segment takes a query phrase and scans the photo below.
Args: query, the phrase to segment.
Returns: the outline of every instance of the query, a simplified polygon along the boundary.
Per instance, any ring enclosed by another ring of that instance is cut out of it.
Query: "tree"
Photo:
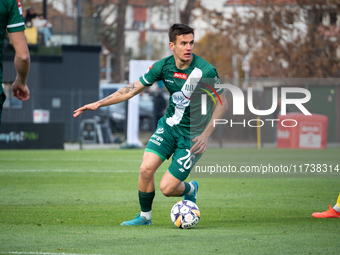
[[[205,10],[215,21],[215,31],[224,40],[231,40],[235,43],[232,47],[227,42],[223,49],[211,47],[210,51],[203,52],[203,57],[207,58],[212,55],[219,55],[213,51],[220,50],[226,55],[225,59],[230,58],[230,48],[237,52],[240,59],[244,59],[247,54],[250,54],[251,74],[256,77],[285,77],[298,78],[307,77],[311,78],[332,77],[339,77],[340,63],[338,54],[340,34],[339,27],[331,24],[327,25],[320,22],[322,17],[331,12],[340,13],[340,5],[339,1],[333,1],[334,4],[327,4],[326,1],[316,0],[289,0],[295,4],[289,4],[279,5],[277,0],[269,0],[267,1],[262,1],[263,5],[259,6],[255,5],[246,13],[242,13],[234,12],[231,17],[218,16],[211,11]],[[209,44],[214,44],[214,38],[210,36]]]
[[[124,36],[125,28],[125,24],[126,10],[128,3],[128,1],[124,0],[119,0],[118,4],[117,13],[117,22],[116,35],[117,41],[116,39],[117,44],[114,53],[116,61],[114,62],[113,71],[113,79],[114,81],[119,83],[123,83],[125,79],[125,67],[126,63],[125,52],[125,34]]]
[[[180,11],[180,17],[181,23],[185,24],[189,24],[191,15],[193,10],[194,9],[197,2],[196,0],[188,0],[186,6],[184,10]]]
[[[195,43],[194,53],[204,58],[205,60],[214,65],[214,66],[218,71],[220,77],[233,77],[232,61],[233,47],[233,42],[229,37],[222,35],[214,33],[208,33],[197,43]]]

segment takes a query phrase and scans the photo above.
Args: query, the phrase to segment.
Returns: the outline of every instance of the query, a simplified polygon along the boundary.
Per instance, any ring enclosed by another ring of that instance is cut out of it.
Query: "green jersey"
[[[0,95],[3,91],[2,86],[2,76],[3,68],[2,64],[3,58],[3,46],[6,30],[6,28],[9,33],[25,30],[25,24],[23,20],[22,13],[22,9],[21,4],[19,0],[1,0],[0,3]]]
[[[219,94],[223,93],[223,89],[215,88],[215,84],[221,83],[215,68],[205,60],[194,54],[193,59],[189,67],[185,69],[178,69],[175,64],[174,56],[167,57],[155,63],[139,80],[145,86],[149,86],[158,81],[163,81],[170,94],[169,105],[162,120],[185,136],[190,137],[194,137],[202,133],[204,129],[210,121],[214,104],[212,100],[206,100],[206,114],[201,114],[203,108],[201,97],[202,94],[218,96]]]

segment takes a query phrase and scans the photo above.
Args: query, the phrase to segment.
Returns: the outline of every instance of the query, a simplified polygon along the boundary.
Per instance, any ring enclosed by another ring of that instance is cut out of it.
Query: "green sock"
[[[147,193],[148,192],[143,192],[139,191],[139,201],[142,213],[143,212],[147,212],[151,211],[152,207],[152,203],[155,196],[155,191]]]
[[[183,182],[185,186],[185,188],[183,194],[181,196],[187,195],[191,189],[191,185],[189,183],[185,182]]]

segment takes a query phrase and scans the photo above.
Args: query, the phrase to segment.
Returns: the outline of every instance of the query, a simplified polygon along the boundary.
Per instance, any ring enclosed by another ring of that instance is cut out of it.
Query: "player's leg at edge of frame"
[[[332,209],[331,205],[329,205],[329,210],[322,212],[316,212],[312,214],[312,217],[317,218],[340,218],[340,193],[336,204]]]

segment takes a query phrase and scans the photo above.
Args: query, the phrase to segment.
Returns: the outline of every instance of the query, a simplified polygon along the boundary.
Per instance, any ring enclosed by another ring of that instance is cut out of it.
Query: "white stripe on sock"
[[[336,204],[333,208],[334,210],[340,213],[340,206],[339,208]]]
[[[190,191],[185,195],[190,195],[193,191],[194,193],[195,188],[193,184],[189,182],[190,187]]]
[[[140,215],[142,216],[140,217],[144,217],[148,220],[152,219],[151,218],[151,210],[147,212],[142,212],[142,210]]]

